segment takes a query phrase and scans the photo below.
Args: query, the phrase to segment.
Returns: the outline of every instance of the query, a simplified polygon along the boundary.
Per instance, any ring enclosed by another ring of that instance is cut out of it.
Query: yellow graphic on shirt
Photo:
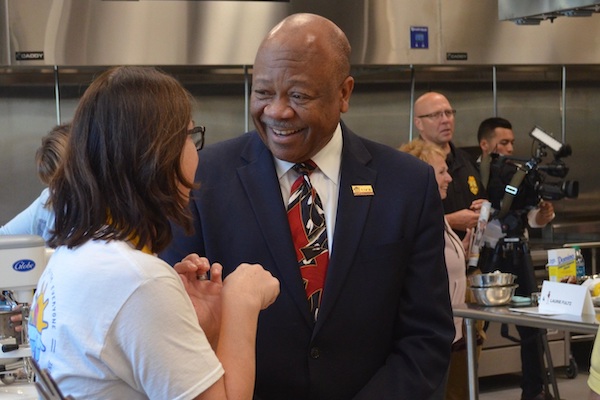
[[[471,176],[468,177],[468,184],[470,192],[474,195],[477,195],[479,190],[478,187],[475,177],[471,175]]]
[[[45,310],[50,300],[44,300],[44,291],[36,296],[36,303],[35,301],[36,306],[34,309],[34,314],[30,316],[30,321],[29,325],[33,325],[38,332],[40,333],[48,327],[48,323],[43,319]]]
[[[46,347],[42,341],[42,334],[43,330],[47,329],[49,325],[44,319],[44,313],[49,303],[49,299],[45,299],[46,285],[44,285],[41,289],[36,292],[28,323],[29,328],[28,333],[29,333],[30,347],[32,352],[32,356],[35,360],[39,360],[40,352],[46,352]]]

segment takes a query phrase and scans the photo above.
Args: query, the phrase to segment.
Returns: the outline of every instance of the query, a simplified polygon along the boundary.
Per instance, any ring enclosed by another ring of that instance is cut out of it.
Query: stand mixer
[[[33,299],[34,290],[41,275],[53,250],[46,247],[43,237],[33,235],[0,235],[0,343],[1,347],[0,356],[0,380],[6,384],[11,384],[18,379],[33,382],[33,372],[30,364],[31,352],[27,332],[29,309]],[[22,313],[22,331],[17,333],[9,317]]]

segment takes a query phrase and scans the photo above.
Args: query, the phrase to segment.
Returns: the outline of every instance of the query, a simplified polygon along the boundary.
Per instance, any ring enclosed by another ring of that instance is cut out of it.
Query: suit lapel
[[[280,193],[280,188],[272,156],[258,136],[254,136],[242,152],[243,165],[238,168],[238,174],[275,264],[273,273],[279,277],[282,285],[286,287],[308,325],[313,324],[296,260],[286,212]],[[324,293],[324,299],[315,328],[315,334],[326,319],[342,289],[346,278],[353,263],[361,238],[360,234],[363,230],[373,196],[353,196],[352,185],[370,185],[375,189],[376,171],[367,166],[372,157],[358,137],[342,125],[344,142],[342,153],[340,188],[332,254],[329,264]]]
[[[351,185],[370,185],[375,188],[377,172],[366,165],[371,159],[371,155],[357,136],[343,126],[343,146],[341,168],[341,175],[337,213],[332,253],[330,260],[324,289],[322,309],[320,311],[315,331],[317,331],[332,310],[337,298],[342,290],[344,283],[356,257],[356,253],[361,239],[361,233],[367,217],[373,196],[354,196]]]
[[[281,195],[281,191],[272,156],[256,134],[242,152],[241,156],[244,161],[243,165],[238,168],[237,172],[255,215],[258,224],[274,262],[274,269],[272,273],[280,279],[281,284],[285,286],[308,324],[312,324],[305,292],[302,283],[301,275],[295,259],[295,253],[286,212]]]

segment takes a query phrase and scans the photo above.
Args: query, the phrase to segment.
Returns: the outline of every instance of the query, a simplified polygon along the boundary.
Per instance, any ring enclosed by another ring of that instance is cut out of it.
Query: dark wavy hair
[[[130,240],[138,250],[147,245],[155,254],[164,249],[173,238],[169,220],[180,225],[190,234],[192,230],[191,215],[178,184],[190,189],[195,185],[184,178],[180,163],[181,154],[188,134],[188,126],[191,120],[191,96],[176,79],[154,68],[127,66],[112,68],[104,72],[93,81],[80,100],[73,118],[71,132],[63,163],[51,183],[51,199],[56,215],[54,234],[49,243],[52,247],[61,246],[76,247],[90,240]]]

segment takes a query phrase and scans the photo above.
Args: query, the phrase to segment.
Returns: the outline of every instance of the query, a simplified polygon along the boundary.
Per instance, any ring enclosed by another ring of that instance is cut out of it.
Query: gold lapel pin
[[[372,196],[374,195],[374,191],[372,186],[370,185],[352,185],[352,191],[354,196]]]

